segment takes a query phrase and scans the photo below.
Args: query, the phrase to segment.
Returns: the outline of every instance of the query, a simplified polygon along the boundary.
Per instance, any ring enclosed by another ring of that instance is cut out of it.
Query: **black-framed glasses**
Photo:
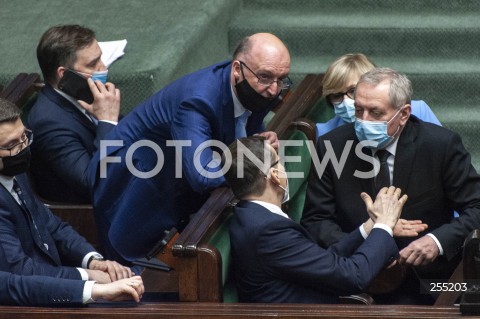
[[[244,65],[257,79],[258,84],[265,86],[270,86],[274,83],[277,83],[277,87],[282,90],[284,90],[289,89],[292,85],[293,83],[287,75],[284,79],[273,80],[272,78],[265,75],[258,75],[249,68],[244,62],[240,61],[241,71],[244,78],[243,67]]]
[[[32,143],[33,139],[33,133],[30,129],[25,129],[23,133],[19,142],[14,144],[14,145],[7,147],[0,147],[0,151],[1,150],[9,151],[11,157],[12,156],[17,154]]]
[[[331,103],[340,103],[344,100],[344,96],[347,95],[350,99],[354,99],[355,91],[356,88],[355,87],[351,87],[345,92],[334,93],[327,96],[330,99]]]

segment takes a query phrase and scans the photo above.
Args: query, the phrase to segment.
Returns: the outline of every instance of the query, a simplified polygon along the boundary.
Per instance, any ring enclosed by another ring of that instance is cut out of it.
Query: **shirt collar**
[[[251,202],[255,203],[262,206],[271,212],[275,214],[279,215],[288,219],[290,219],[288,215],[283,212],[281,208],[273,204],[262,201],[256,200],[252,200]]]
[[[10,192],[12,191],[13,187],[13,181],[14,177],[7,176],[3,175],[0,174],[0,184],[1,184]]]
[[[231,86],[231,90],[234,107],[234,117],[237,118],[242,115],[245,111],[247,111],[245,107],[242,105],[237,96],[236,97],[232,84]]]
[[[395,157],[398,141],[400,137],[400,136],[394,140],[394,142],[389,145],[385,148],[383,148],[389,152],[389,153]],[[374,156],[378,150],[379,149],[375,149],[373,153]]]

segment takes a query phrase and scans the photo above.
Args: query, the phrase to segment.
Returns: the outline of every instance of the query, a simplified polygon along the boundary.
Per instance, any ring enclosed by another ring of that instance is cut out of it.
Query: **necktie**
[[[376,154],[378,157],[380,161],[380,169],[376,177],[375,178],[375,183],[376,195],[382,187],[388,187],[391,185],[390,180],[390,173],[389,168],[387,162],[388,157],[391,155],[388,151],[384,150],[378,150]]]
[[[27,206],[27,204],[22,192],[21,188],[16,179],[13,179],[13,189],[17,195],[20,201],[20,204],[27,218],[31,223],[32,224],[37,237],[47,250],[48,250],[48,244],[44,243],[41,236],[34,218],[32,214],[29,210]]]
[[[247,109],[245,112],[235,119],[236,121],[235,134],[235,138],[237,139],[248,136],[247,135],[246,132],[246,123],[250,114],[251,114]]]

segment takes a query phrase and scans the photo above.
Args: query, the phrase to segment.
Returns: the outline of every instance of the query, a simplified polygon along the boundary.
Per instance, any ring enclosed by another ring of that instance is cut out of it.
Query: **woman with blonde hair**
[[[327,103],[334,108],[336,116],[325,123],[316,123],[317,137],[318,137],[339,126],[356,121],[355,120],[354,95],[356,84],[362,75],[376,67],[364,54],[358,53],[356,54],[346,54],[335,60],[328,68],[323,80],[323,94],[326,98]],[[422,100],[411,100],[411,114],[426,122],[441,125],[439,121],[428,105]]]

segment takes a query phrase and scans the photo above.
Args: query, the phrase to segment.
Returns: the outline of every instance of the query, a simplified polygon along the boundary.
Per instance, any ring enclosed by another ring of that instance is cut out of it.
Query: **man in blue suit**
[[[67,306],[87,304],[99,300],[107,300],[116,301],[133,299],[138,303],[144,291],[143,281],[140,276],[118,280],[112,283],[100,284],[93,281],[85,281],[57,278],[45,276],[22,276],[0,271],[0,305],[7,305],[36,306]]]
[[[91,203],[87,179],[89,163],[101,140],[117,123],[120,109],[120,93],[111,82],[106,82],[108,70],[101,60],[102,52],[92,30],[76,25],[54,26],[44,33],[37,47],[37,58],[44,77],[45,84],[30,112],[27,126],[35,132],[36,141],[32,146],[32,175],[35,188],[39,195],[45,199],[59,202],[80,203]],[[66,70],[73,70],[92,80],[88,80],[94,99],[91,105],[77,99],[60,90],[58,85]]]
[[[24,275],[42,275],[61,278],[81,280],[94,280],[101,283],[105,283],[132,276],[131,270],[113,261],[106,260],[81,236],[69,225],[63,222],[57,217],[41,202],[36,198],[31,189],[26,174],[30,160],[30,146],[33,136],[32,132],[26,129],[20,119],[20,111],[14,104],[0,98],[0,235],[0,271],[4,271]]]
[[[371,218],[336,245],[326,250],[317,245],[305,229],[286,215],[281,208],[281,204],[288,200],[288,181],[285,170],[275,150],[265,142],[262,137],[252,136],[232,143],[222,157],[222,165],[225,170],[225,177],[233,192],[240,201],[235,208],[234,214],[230,222],[230,233],[232,252],[232,260],[240,301],[247,302],[290,303],[338,303],[338,296],[362,292],[389,261],[398,255],[398,250],[392,236],[392,230],[399,217],[407,196],[403,195],[399,200],[400,190],[393,187],[381,189],[374,204],[367,193],[361,194]],[[243,157],[246,149],[259,160],[260,165],[254,162],[251,157]]]
[[[220,170],[218,146],[229,144],[237,138],[258,133],[267,137],[270,143],[276,147],[278,142],[275,132],[263,132],[263,118],[280,101],[283,94],[290,86],[288,75],[290,68],[290,56],[287,48],[275,35],[260,33],[245,38],[235,50],[232,61],[219,63],[185,76],[173,82],[135,108],[109,134],[93,160],[97,165],[92,170],[92,194],[97,226],[108,256],[130,260],[143,257],[162,237],[163,231],[176,227],[181,229],[190,214],[195,213],[205,201],[210,191],[225,183]]]

